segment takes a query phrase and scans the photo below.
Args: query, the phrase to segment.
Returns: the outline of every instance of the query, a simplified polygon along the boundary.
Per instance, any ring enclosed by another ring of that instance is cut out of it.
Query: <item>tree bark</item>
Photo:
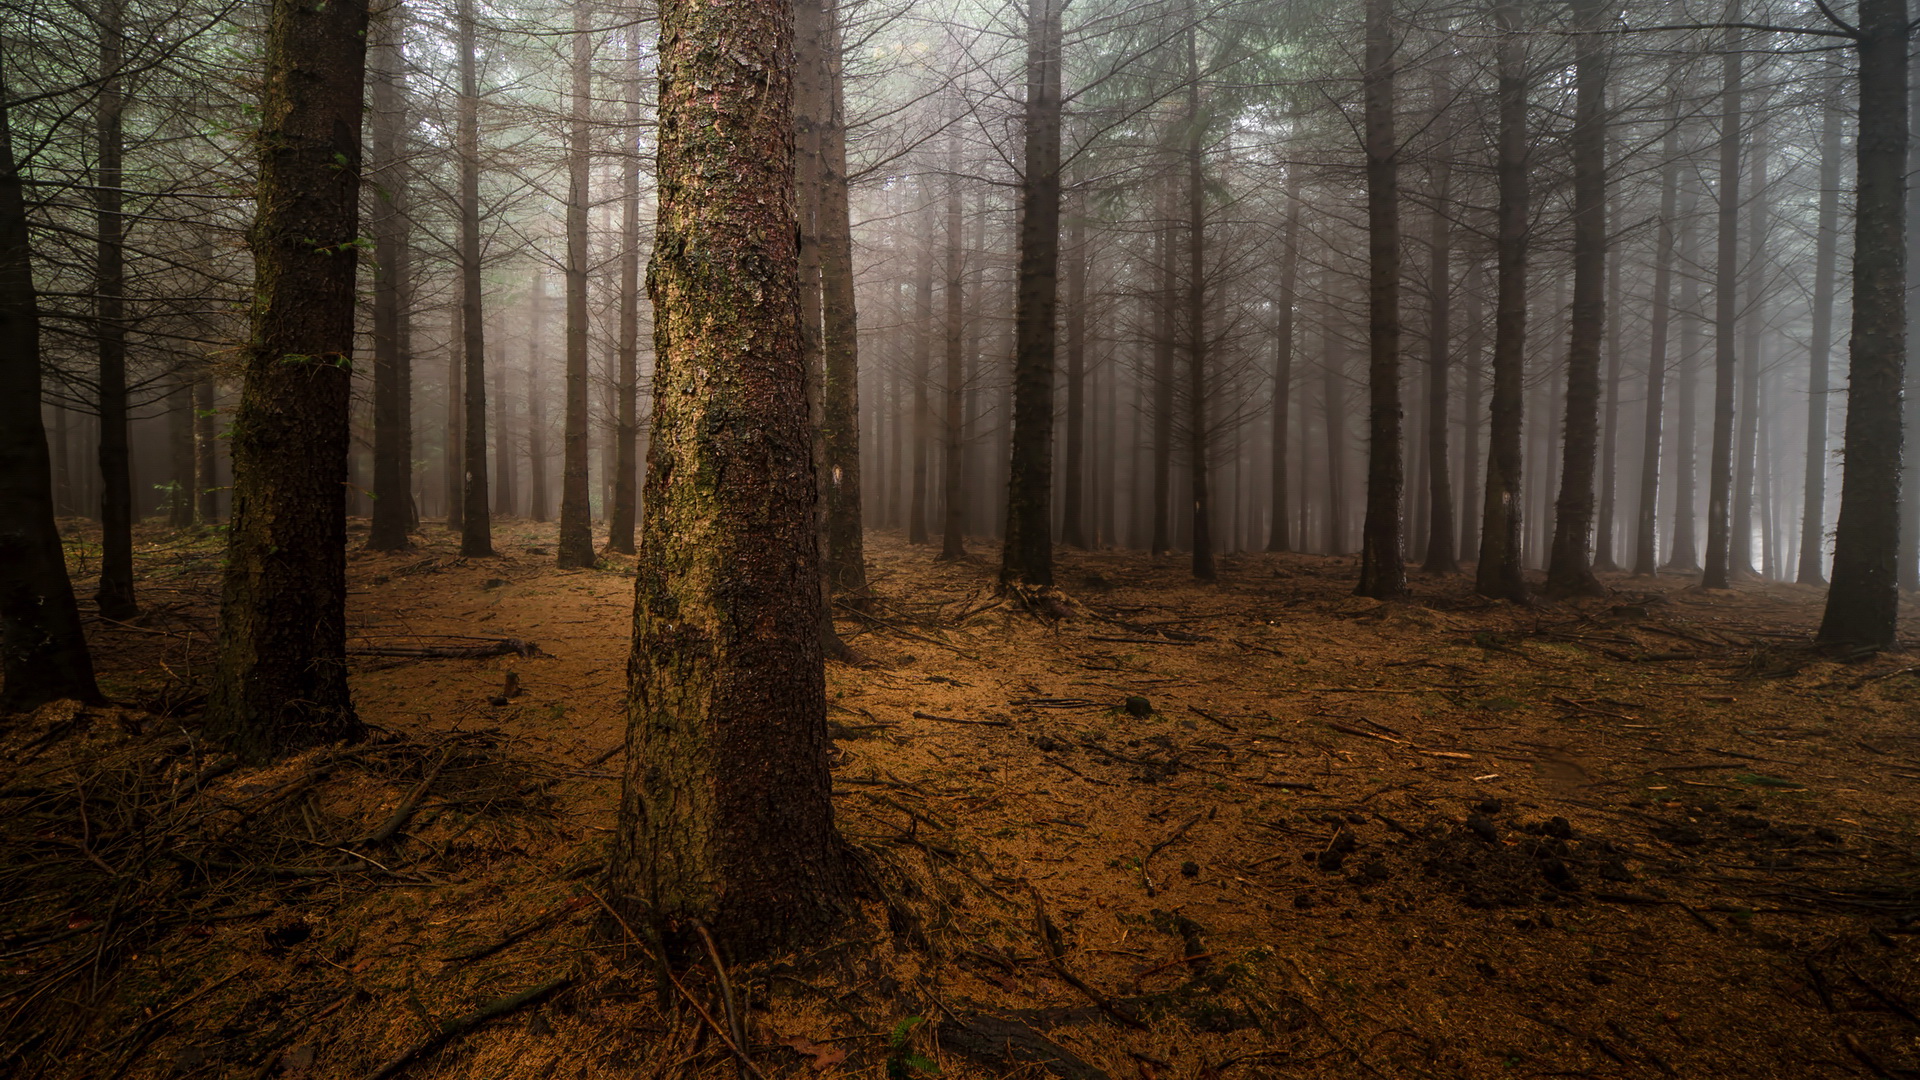
[[[1481,595],[1520,602],[1528,599],[1523,567],[1522,518],[1526,287],[1529,199],[1527,113],[1528,76],[1525,40],[1520,31],[1521,9],[1516,0],[1498,0],[1492,14],[1501,33],[1497,45],[1498,85],[1496,280],[1495,332],[1488,458],[1476,590]]]
[[[928,209],[920,217],[914,291],[913,333],[909,440],[911,465],[908,516],[908,541],[913,544],[928,543],[929,453],[932,436],[932,411],[929,390],[933,336],[933,278],[934,258],[931,201],[923,190],[920,197],[927,201]]]
[[[1589,31],[1576,38],[1576,113],[1570,141],[1573,173],[1573,279],[1561,476],[1546,591],[1555,596],[1602,595],[1605,591],[1592,570],[1592,547],[1595,513],[1595,480],[1598,434],[1601,346],[1606,326],[1607,198],[1605,110],[1607,87],[1607,57],[1600,32],[1608,17],[1607,0],[1573,0],[1575,24]]]
[[[611,861],[613,900],[634,920],[650,924],[671,950],[684,950],[706,929],[734,962],[750,961],[835,934],[851,915],[852,865],[834,828],[821,652],[812,452],[800,324],[790,75],[792,23],[784,0],[761,0],[721,7],[668,0],[660,5],[658,220],[648,283],[656,315],[654,420],[637,576],[629,700],[628,763]]]
[[[496,355],[491,366],[491,395],[493,450],[493,469],[490,476],[494,515],[503,518],[513,518],[518,504],[515,488],[516,469],[513,457],[515,425],[506,383],[508,370],[503,358]],[[530,353],[528,366],[531,371],[532,357]]]
[[[1454,545],[1456,524],[1450,469],[1449,439],[1451,354],[1452,229],[1450,220],[1452,131],[1447,108],[1451,90],[1448,65],[1443,61],[1435,70],[1432,93],[1434,121],[1438,143],[1431,172],[1433,207],[1429,224],[1429,269],[1428,376],[1426,458],[1428,508],[1426,549],[1422,569],[1429,574],[1454,573],[1459,559]]]
[[[1163,205],[1159,227],[1155,229],[1153,243],[1153,335],[1153,432],[1152,535],[1150,553],[1156,557],[1168,554],[1172,549],[1170,512],[1174,398],[1175,333],[1172,311],[1173,297],[1171,208]],[[1169,188],[1163,187],[1162,201]]]
[[[457,297],[448,310],[448,359],[443,460],[448,505],[446,523],[449,530],[464,533],[465,446],[464,423],[465,415],[464,300]]]
[[[103,618],[124,621],[137,615],[132,562],[132,484],[128,439],[129,411],[126,363],[125,231],[122,157],[124,149],[123,24],[122,0],[104,0],[97,13],[100,85],[96,102],[96,162],[94,178],[95,242],[95,330],[98,355],[98,397],[99,439],[97,455],[101,478],[101,569],[95,600]]]
[[[367,545],[372,550],[395,551],[410,547],[408,532],[412,524],[411,449],[405,416],[407,360],[402,353],[405,284],[409,271],[409,247],[405,136],[406,129],[404,36],[405,18],[403,0],[392,0],[374,21],[375,34],[371,52],[372,84],[369,109],[372,132],[373,221],[375,274],[372,308],[374,449],[373,506]]]
[[[1462,398],[1463,440],[1461,476],[1462,492],[1458,501],[1460,538],[1457,553],[1460,558],[1478,560],[1480,547],[1481,411],[1481,390],[1483,369],[1484,327],[1483,295],[1485,286],[1484,263],[1475,257],[1463,282],[1467,328],[1463,361],[1465,375]]]
[[[943,348],[944,445],[943,482],[945,507],[941,561],[959,560],[965,557],[964,535],[967,506],[964,478],[967,425],[965,411],[965,317],[964,304],[966,257],[965,229],[959,170],[961,166],[958,135],[948,135],[945,213],[945,263]]]
[[[275,0],[269,15],[261,112],[255,221],[249,237],[256,268],[250,339],[242,352],[244,387],[232,424],[233,506],[221,608],[218,656],[209,692],[207,728],[245,758],[259,760],[289,749],[357,737],[362,730],[350,699],[346,667],[345,482],[347,478],[367,10],[366,0],[338,0],[325,6]]]
[[[0,713],[29,710],[56,699],[101,701],[56,521],[50,459],[42,416],[42,362],[37,293],[34,286],[24,188],[14,154],[7,103],[12,98],[4,70],[0,71]]]
[[[1066,374],[1067,398],[1065,424],[1062,543],[1077,548],[1086,548],[1084,463],[1086,404],[1086,283],[1088,256],[1086,248],[1086,195],[1076,186],[1069,213],[1066,253],[1067,300],[1065,316],[1067,369]]]
[[[1826,485],[1830,400],[1830,358],[1836,282],[1844,106],[1838,100],[1840,83],[1836,80],[1822,102],[1820,182],[1816,238],[1816,258],[1809,347],[1808,406],[1806,426],[1804,499],[1796,581],[1808,585],[1826,585],[1824,558]]]
[[[1008,488],[1006,533],[1000,577],[1003,584],[1052,585],[1051,508],[1055,329],[1061,189],[1061,0],[1030,0],[1028,17],[1027,86],[1018,273],[1016,294],[1013,429]]]
[[[1756,125],[1752,136],[1749,161],[1752,190],[1748,200],[1747,253],[1743,277],[1746,297],[1741,329],[1740,398],[1736,411],[1735,479],[1730,520],[1730,572],[1736,579],[1757,577],[1753,554],[1759,481],[1762,469],[1757,457],[1760,419],[1762,366],[1760,353],[1766,285],[1766,245],[1768,220],[1767,159],[1764,123]],[[1764,98],[1754,108],[1757,115],[1765,115]]]
[[[1682,274],[1677,315],[1682,326],[1676,364],[1681,368],[1676,407],[1675,497],[1672,542],[1669,557],[1663,570],[1684,574],[1700,573],[1697,538],[1699,385],[1701,373],[1699,334],[1701,328],[1699,278],[1695,273]],[[1685,189],[1680,210],[1679,262],[1684,267],[1698,266],[1698,239],[1693,222],[1700,194],[1690,186]]]
[[[1841,500],[1835,538],[1831,585],[1818,637],[1821,644],[1856,649],[1884,649],[1896,643],[1898,610],[1899,478],[1902,437],[1901,392],[1904,380],[1906,275],[1904,185],[1908,154],[1907,0],[1861,0],[1859,7],[1859,124],[1856,155],[1857,178],[1851,352]]]
[[[1204,164],[1204,134],[1198,54],[1198,18],[1190,4],[1187,37],[1187,89],[1186,202],[1187,274],[1184,318],[1188,350],[1187,388],[1190,492],[1192,512],[1192,573],[1196,580],[1206,582],[1216,579],[1212,535],[1211,436],[1207,411],[1210,343],[1206,317],[1208,298],[1206,262],[1206,194]]]
[[[556,560],[561,569],[591,567],[597,561],[592,532],[590,460],[591,422],[589,407],[590,370],[588,311],[588,219],[592,157],[590,150],[592,47],[590,0],[575,0],[573,8],[571,122],[568,140],[569,187],[566,208],[566,367],[561,498]]]
[[[1391,33],[1391,0],[1366,0],[1366,42],[1363,81],[1369,248],[1369,438],[1367,503],[1357,595],[1383,600],[1407,595],[1402,532],[1404,461],[1402,439],[1403,410],[1400,387],[1400,240],[1397,142],[1394,129],[1395,42]]]
[[[829,544],[826,554],[829,584],[846,602],[860,607],[870,599],[864,560],[864,530],[860,466],[858,342],[846,153],[842,40],[838,0],[825,0],[829,110],[820,138],[825,177],[821,209],[822,226],[821,253],[823,306],[824,397],[823,404],[827,473],[825,479]]]
[[[1609,249],[1607,263],[1605,350],[1607,361],[1599,475],[1598,516],[1595,532],[1593,568],[1597,571],[1618,572],[1621,568],[1615,557],[1616,512],[1618,497],[1618,464],[1620,401],[1623,370],[1622,309],[1622,260]],[[1619,200],[1615,197],[1612,213],[1613,220],[1620,220]]]
[[[461,318],[465,409],[462,425],[463,504],[461,554],[466,557],[493,556],[488,496],[485,351],[480,244],[479,167],[479,104],[473,0],[458,0],[456,13],[459,80],[457,131],[459,167],[459,254],[462,287]]]

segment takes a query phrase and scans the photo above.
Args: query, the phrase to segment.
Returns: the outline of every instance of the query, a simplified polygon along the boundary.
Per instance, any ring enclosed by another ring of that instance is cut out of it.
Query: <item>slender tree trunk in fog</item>
[[[51,465],[41,411],[43,377],[37,294],[33,282],[28,221],[22,179],[14,155],[7,104],[13,95],[4,71],[0,71],[0,681],[0,713],[29,710],[59,698],[98,703],[100,699],[55,517]]]
[[[1730,524],[1730,573],[1735,577],[1756,577],[1753,553],[1761,467],[1757,459],[1760,418],[1762,365],[1760,355],[1766,287],[1766,246],[1768,218],[1767,155],[1764,123],[1753,131],[1750,153],[1752,193],[1748,201],[1747,255],[1745,261],[1745,310],[1741,328],[1740,399],[1736,411],[1735,477]],[[1755,113],[1764,115],[1764,100],[1756,106]]]
[[[367,547],[390,552],[408,547],[412,522],[411,449],[404,408],[410,359],[402,354],[402,322],[409,317],[402,303],[410,270],[405,135],[408,128],[405,103],[404,6],[396,0],[378,14],[370,57],[374,70],[369,107],[375,216],[373,223],[375,271],[372,309],[374,445],[373,504]]]
[[[597,559],[592,534],[590,455],[588,283],[588,211],[589,207],[592,37],[589,0],[575,0],[573,14],[572,57],[572,121],[568,141],[569,188],[566,209],[566,369],[562,485],[556,559],[561,568],[593,567]]]
[[[1271,552],[1293,551],[1291,494],[1288,481],[1291,395],[1299,257],[1298,252],[1301,203],[1296,168],[1288,168],[1285,195],[1287,209],[1282,245],[1277,312],[1271,424],[1271,484],[1270,501],[1271,519],[1267,549]]]
[[[218,476],[218,436],[215,423],[217,418],[214,377],[210,371],[203,369],[195,376],[193,393],[197,514],[200,525],[209,525],[218,520],[219,481]]]
[[[1621,382],[1623,362],[1622,319],[1622,260],[1610,252],[1607,265],[1605,349],[1607,362],[1601,460],[1598,475],[1599,505],[1595,536],[1593,565],[1596,571],[1618,572],[1621,568],[1615,558],[1616,507],[1619,486],[1617,481]],[[1619,204],[1616,198],[1611,213],[1614,220],[1620,220]]]
[[[1693,272],[1683,274],[1677,311],[1681,326],[1677,363],[1681,369],[1677,408],[1673,540],[1665,570],[1683,574],[1700,573],[1697,537],[1699,388],[1701,369],[1699,336],[1701,327],[1699,277]],[[1698,202],[1698,193],[1689,187],[1682,200],[1681,218],[1680,265],[1690,268],[1698,266],[1698,241],[1692,221]]]
[[[933,336],[933,276],[932,213],[930,201],[928,210],[921,215],[914,287],[915,298],[912,353],[910,443],[911,469],[908,516],[908,537],[910,544],[928,543],[929,451],[932,435],[932,412],[929,390]]]
[[[1061,0],[1030,0],[1026,70],[1025,145],[1021,191],[1019,270],[1017,281],[1012,452],[1008,487],[1006,535],[1000,577],[1003,582],[1045,587],[1052,584],[1051,509],[1055,317],[1059,242],[1061,129]]]
[[[1207,406],[1209,342],[1206,314],[1208,299],[1206,269],[1206,199],[1203,118],[1201,113],[1197,23],[1190,6],[1187,33],[1187,94],[1186,201],[1187,275],[1185,326],[1188,345],[1188,418],[1190,495],[1192,510],[1192,573],[1198,581],[1212,581],[1215,577],[1212,534],[1211,445]]]
[[[125,231],[122,160],[125,95],[120,74],[123,64],[123,0],[102,0],[97,16],[100,85],[96,102],[96,161],[94,177],[95,244],[94,309],[98,362],[99,467],[101,479],[102,565],[95,599],[103,618],[124,621],[139,613],[134,593],[131,528],[133,515],[131,468],[128,441],[129,410],[126,368]]]
[[[448,505],[446,523],[449,530],[464,533],[465,449],[465,412],[464,298],[460,298],[450,305],[448,324],[448,360],[443,461]]]
[[[1898,595],[1899,472],[1902,438],[1901,392],[1904,380],[1906,291],[1904,182],[1908,155],[1907,0],[1861,0],[1859,7],[1859,117],[1851,354],[1841,502],[1836,530],[1831,583],[1818,640],[1825,645],[1878,649],[1893,646],[1897,633]]]
[[[1153,415],[1154,419],[1152,537],[1150,551],[1156,558],[1172,551],[1170,512],[1174,398],[1174,342],[1171,208],[1163,199],[1160,226],[1155,230],[1153,245],[1154,341]]]
[[[1481,405],[1484,334],[1483,296],[1485,285],[1484,264],[1475,257],[1465,277],[1464,284],[1467,331],[1463,356],[1464,378],[1462,411],[1464,434],[1461,471],[1462,491],[1458,504],[1459,533],[1458,558],[1478,561],[1480,548],[1481,500],[1480,496],[1482,411]]]
[[[1392,0],[1367,0],[1364,86],[1369,252],[1369,443],[1367,501],[1360,575],[1355,594],[1381,599],[1399,598],[1407,593],[1401,528],[1404,473],[1400,384],[1400,241],[1397,143],[1394,130],[1395,43],[1390,30]]]
[[[1742,121],[1742,31],[1729,26],[1723,47],[1723,77],[1719,141],[1717,258],[1715,284],[1715,384],[1707,517],[1707,550],[1702,585],[1708,588],[1728,588],[1731,582],[1731,498],[1733,478],[1735,388],[1738,371],[1736,339],[1738,272],[1738,213],[1740,197],[1740,132]],[[1740,20],[1739,0],[1729,0],[1725,20],[1730,24]]]
[[[367,9],[365,0],[340,0],[322,6],[276,0],[270,10],[265,51],[254,224],[249,236],[256,269],[250,335],[241,357],[245,383],[231,429],[234,486],[216,662],[209,691],[207,728],[245,758],[260,760],[284,750],[355,737],[362,731],[349,695],[345,654],[346,616],[345,503],[351,388]]]
[[[1454,546],[1456,525],[1450,469],[1449,436],[1451,353],[1452,232],[1451,227],[1451,121],[1446,112],[1450,88],[1449,69],[1444,60],[1435,73],[1432,94],[1439,146],[1431,174],[1433,206],[1429,224],[1428,386],[1426,435],[1428,523],[1423,570],[1429,573],[1453,573],[1457,568],[1458,557]]]
[[[848,604],[865,604],[869,591],[864,562],[860,460],[857,327],[846,155],[842,45],[838,0],[824,0],[829,106],[826,126],[821,133],[821,152],[825,173],[821,208],[824,381],[823,423],[828,474],[822,479],[827,504],[829,547],[825,554],[830,585]]]
[[[502,358],[496,355],[494,364],[490,365],[492,382],[490,398],[494,452],[491,480],[494,514],[505,519],[514,516],[517,506],[517,497],[514,481],[517,472],[514,459],[515,426],[506,385],[507,367]],[[528,362],[530,372],[535,363],[535,355],[530,349]],[[538,326],[537,315],[533,325]]]
[[[192,410],[192,376],[185,370],[177,370],[168,376],[167,409],[167,437],[170,493],[167,502],[170,526],[177,529],[191,528],[193,521],[194,454]]]
[[[539,374],[541,356],[536,352],[529,355],[526,373],[526,398],[527,418],[526,450],[529,468],[529,495],[528,516],[534,521],[544,523],[551,517],[548,487],[548,456],[546,448],[547,422],[545,408],[545,385]]]
[[[957,136],[948,136],[945,220],[945,264],[943,346],[943,430],[945,451],[943,463],[944,515],[941,560],[948,561],[965,558],[964,536],[967,502],[963,484],[966,444],[965,387],[965,345],[964,277],[966,264],[964,220],[959,171],[959,142]]]
[[[640,153],[636,143],[642,117],[639,63],[642,55],[638,23],[627,27],[624,62],[628,76],[620,82],[625,100],[625,131],[621,145],[620,167],[622,179],[619,323],[617,348],[615,451],[613,457],[613,493],[608,516],[608,551],[633,555],[636,513],[639,423],[637,414],[639,333]]]
[[[660,5],[659,213],[648,285],[655,312],[654,422],[636,582],[627,767],[610,864],[613,901],[631,921],[650,925],[671,954],[698,948],[695,927],[709,931],[729,959],[742,963],[831,936],[850,919],[855,865],[834,828],[820,628],[812,450],[798,295],[797,225],[791,200],[794,171],[790,86],[792,21],[784,0],[721,7],[667,0]]]
[[[1066,245],[1067,299],[1065,316],[1067,369],[1066,374],[1067,403],[1063,468],[1064,474],[1062,543],[1077,548],[1085,548],[1084,462],[1086,401],[1085,339],[1086,335],[1086,282],[1088,257],[1085,226],[1086,200],[1084,192],[1076,190],[1068,215],[1068,237]]]
[[[1523,449],[1527,247],[1529,214],[1526,48],[1519,28],[1521,7],[1513,0],[1499,0],[1492,12],[1501,33],[1498,45],[1498,142],[1496,168],[1498,203],[1495,249],[1497,272],[1489,446],[1476,591],[1485,596],[1523,601],[1528,597],[1522,562]]]
[[[1667,129],[1662,145],[1663,164],[1650,310],[1649,343],[1643,416],[1641,473],[1635,529],[1633,575],[1654,576],[1659,568],[1657,534],[1664,418],[1664,407],[1671,314],[1672,276],[1675,248],[1675,218],[1681,167],[1678,93],[1667,117]]]
[[[1832,324],[1836,287],[1839,206],[1843,145],[1843,106],[1839,100],[1841,82],[1836,77],[1822,104],[1820,183],[1810,341],[1805,456],[1805,487],[1796,582],[1824,586],[1825,511]]]
[[[1606,323],[1607,199],[1605,107],[1607,55],[1599,32],[1607,13],[1605,0],[1573,0],[1575,23],[1591,31],[1576,38],[1576,113],[1570,141],[1573,173],[1573,292],[1570,316],[1563,454],[1547,586],[1548,593],[1559,596],[1604,594],[1592,566],[1601,349]]]
[[[484,320],[482,310],[482,271],[480,251],[479,162],[479,109],[473,0],[458,0],[456,13],[460,88],[458,103],[459,211],[459,251],[462,291],[461,316],[465,409],[462,425],[463,504],[461,553],[468,558],[493,555],[488,497]]]
[[[1347,343],[1335,321],[1338,309],[1330,301],[1324,305],[1322,415],[1327,444],[1326,471],[1328,486],[1327,515],[1325,531],[1325,554],[1340,556],[1348,552],[1346,466],[1347,462],[1346,402],[1344,390],[1347,362]],[[1322,289],[1328,284],[1323,274]]]

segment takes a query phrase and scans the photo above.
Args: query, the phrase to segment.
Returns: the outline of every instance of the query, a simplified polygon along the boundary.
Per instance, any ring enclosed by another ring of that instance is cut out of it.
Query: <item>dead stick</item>
[[[935,715],[920,711],[914,711],[911,716],[916,719],[921,719],[948,723],[987,726],[997,726],[1002,727],[1009,726],[1009,722],[1002,720],[980,720],[956,718]]]
[[[573,976],[562,976],[517,993],[493,1000],[471,1014],[441,1023],[438,1030],[389,1060],[367,1076],[364,1080],[384,1080],[395,1075],[413,1061],[490,1020],[509,1014],[525,1006],[535,1003],[573,982]]]
[[[425,794],[441,773],[453,753],[450,747],[443,752],[439,759],[423,780],[413,788],[389,818],[378,829],[354,842],[358,844],[380,844],[388,840],[404,826],[417,810]]]
[[[1138,1030],[1147,1030],[1147,1025],[1068,970],[1060,954],[1052,932],[1053,927],[1036,888],[1032,892],[1036,922],[1036,929],[1051,967],[1060,978],[1087,997],[1104,1013],[1125,1026]]]

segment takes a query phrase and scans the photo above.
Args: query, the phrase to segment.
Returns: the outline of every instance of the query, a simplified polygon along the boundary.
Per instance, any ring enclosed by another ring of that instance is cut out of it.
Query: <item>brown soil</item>
[[[994,595],[988,560],[944,564],[882,532],[869,540],[880,604],[840,624],[864,662],[828,670],[840,825],[871,867],[875,896],[839,947],[728,975],[763,1075],[1110,1077],[1902,1076],[1920,1070],[1919,671],[1908,654],[1844,664],[1806,648],[1822,594],[1782,585],[1707,594],[1676,580],[1613,579],[1610,599],[1529,609],[1473,599],[1461,578],[1420,579],[1410,605],[1351,598],[1353,560],[1279,554],[1224,557],[1218,586],[1194,586],[1181,562],[1124,553],[1063,554],[1061,584],[1073,614],[1056,620]],[[215,607],[219,541],[156,532],[142,538],[144,624],[92,628],[112,708],[51,707],[0,730],[0,1071],[54,1077],[364,1077],[416,1046],[396,1075],[520,1078],[733,1075],[731,1056],[689,1000],[726,1025],[713,971],[696,964],[666,993],[646,954],[600,914],[601,870],[618,790],[631,581],[623,569],[553,570],[553,527],[514,522],[499,531],[500,559],[462,561],[437,527],[418,551],[352,557],[356,702],[378,737],[259,770],[226,768],[194,721]],[[435,1044],[440,1026],[558,978],[567,983]],[[475,660],[448,654],[506,639],[539,647]],[[391,838],[368,838],[412,803]]]

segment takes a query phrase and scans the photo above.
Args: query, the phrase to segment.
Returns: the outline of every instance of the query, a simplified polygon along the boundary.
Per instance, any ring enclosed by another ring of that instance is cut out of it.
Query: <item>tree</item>
[[[124,621],[139,613],[134,591],[131,528],[133,514],[128,433],[129,415],[127,365],[126,244],[123,125],[126,102],[124,82],[124,37],[122,0],[103,0],[96,15],[100,44],[100,86],[96,104],[97,161],[94,186],[96,263],[94,320],[99,362],[98,412],[100,427],[98,462],[102,481],[101,494],[102,555],[100,579],[95,599],[103,618]]]
[[[1742,29],[1735,25],[1740,19],[1739,0],[1730,0],[1726,9],[1719,142],[1719,168],[1717,180],[1718,244],[1715,283],[1715,381],[1712,441],[1710,454],[1706,560],[1701,584],[1708,588],[1727,588],[1731,581],[1731,498],[1734,475],[1734,405],[1738,361],[1736,341],[1738,266],[1738,213],[1740,202],[1740,148],[1743,90]]]
[[[1820,178],[1812,316],[1810,331],[1804,494],[1800,547],[1796,578],[1799,584],[1824,585],[1825,516],[1831,339],[1837,263],[1840,172],[1842,160],[1842,108],[1837,99],[1840,83],[1836,80],[1832,89],[1822,95]]]
[[[626,137],[622,141],[620,164],[622,178],[619,319],[617,350],[616,419],[613,498],[609,514],[609,550],[621,554],[634,554],[638,470],[637,447],[639,421],[637,416],[639,331],[640,155],[632,142],[641,120],[639,60],[642,54],[637,23],[626,28],[626,77],[621,83],[625,104]]]
[[[1446,114],[1451,92],[1450,67],[1444,61],[1435,68],[1432,90],[1432,111],[1439,141],[1430,175],[1434,205],[1430,217],[1428,287],[1430,292],[1428,334],[1428,408],[1426,426],[1426,457],[1428,480],[1429,526],[1423,570],[1429,573],[1453,573],[1457,568],[1454,505],[1449,464],[1449,418],[1451,354],[1452,226],[1452,119]]]
[[[1604,0],[1575,0],[1573,8],[1576,29],[1583,31],[1576,39],[1576,112],[1571,139],[1573,176],[1574,272],[1568,360],[1562,472],[1547,585],[1550,595],[1599,595],[1606,591],[1594,574],[1592,564],[1601,347],[1606,324],[1607,200],[1605,107],[1607,90],[1607,59],[1601,33],[1610,13]]]
[[[410,262],[405,139],[406,124],[404,32],[406,8],[397,0],[378,15],[372,52],[373,82],[370,95],[372,137],[370,174],[378,176],[373,226],[375,271],[373,314],[374,438],[373,508],[367,547],[390,552],[407,548],[412,521],[411,448],[406,419],[406,385],[411,376],[411,358],[402,351],[403,322],[410,318]]]
[[[459,236],[458,255],[461,273],[461,352],[463,359],[464,414],[462,418],[462,555],[468,557],[493,556],[488,498],[485,329],[482,307],[482,277],[479,190],[480,154],[479,97],[473,0],[458,0],[456,15],[459,80],[457,131]]]
[[[562,568],[592,567],[597,558],[593,543],[590,496],[589,456],[590,446],[588,324],[588,213],[589,209],[592,42],[589,0],[575,0],[573,13],[571,121],[567,149],[569,184],[566,205],[566,366],[562,485],[557,561]]]
[[[1643,426],[1639,502],[1636,517],[1633,572],[1635,576],[1654,576],[1658,569],[1657,531],[1669,332],[1671,319],[1672,276],[1675,248],[1675,218],[1682,161],[1680,157],[1680,98],[1676,78],[1670,78],[1671,101],[1662,146],[1663,162],[1654,261]]]
[[[858,357],[858,332],[849,201],[840,7],[837,0],[800,0],[822,4],[826,43],[817,60],[825,67],[828,101],[824,126],[820,132],[820,159],[823,172],[820,214],[823,311],[823,438],[827,468],[825,495],[829,544],[826,554],[829,585],[851,604],[865,605],[869,592],[865,569],[860,457]]]
[[[1284,198],[1287,206],[1281,252],[1282,263],[1278,277],[1277,319],[1272,402],[1270,532],[1267,550],[1271,552],[1291,551],[1292,512],[1288,480],[1289,412],[1293,377],[1292,373],[1297,295],[1301,206],[1294,169],[1288,169]]]
[[[799,306],[793,151],[791,19],[785,0],[762,0],[723,7],[668,0],[660,5],[658,219],[648,284],[655,311],[653,430],[637,575],[629,701],[629,756],[611,866],[615,904],[680,948],[704,927],[736,961],[831,934],[848,916],[852,865],[833,826],[819,622],[818,553],[812,508],[815,492]]]
[[[943,484],[945,509],[941,561],[959,560],[965,557],[964,531],[967,506],[963,481],[963,470],[966,441],[965,391],[964,302],[966,259],[963,210],[959,171],[959,144],[957,135],[949,134],[945,208],[945,262],[943,344],[944,435]]]
[[[1897,635],[1898,595],[1899,471],[1902,437],[1901,393],[1904,381],[1906,276],[1904,243],[1907,224],[1904,190],[1908,151],[1908,9],[1906,0],[1860,0],[1858,28],[1849,28],[1858,56],[1859,81],[1852,330],[1841,503],[1836,528],[1831,583],[1818,638],[1823,645],[1879,650],[1893,646]]]
[[[1367,500],[1358,595],[1381,599],[1399,598],[1407,593],[1402,536],[1402,499],[1404,480],[1402,433],[1403,413],[1399,381],[1401,332],[1399,302],[1401,268],[1397,145],[1394,127],[1395,42],[1391,33],[1392,0],[1366,0],[1366,41],[1363,80],[1369,250],[1369,444]]]
[[[1496,274],[1495,339],[1493,347],[1489,445],[1476,589],[1481,595],[1523,602],[1528,596],[1522,568],[1523,435],[1527,248],[1529,203],[1527,123],[1528,79],[1524,41],[1520,27],[1520,5],[1512,0],[1497,0],[1492,14],[1500,32],[1497,45],[1498,87]]]
[[[362,730],[350,699],[346,669],[345,489],[349,435],[363,86],[368,10],[365,0],[340,0],[324,5],[275,0],[270,10],[260,115],[256,216],[250,238],[255,261],[255,300],[248,343],[242,352],[244,383],[231,434],[235,476],[217,660],[209,692],[208,727],[244,756],[259,760],[286,749],[354,737]]]
[[[1020,185],[1021,197],[1019,264],[1016,293],[1013,428],[1006,531],[1000,577],[1003,584],[1052,585],[1051,510],[1055,331],[1061,192],[1061,0],[1030,0],[1027,19],[1026,101],[1024,111],[1025,155]]]
[[[31,709],[48,701],[69,698],[98,703],[100,698],[55,519],[51,464],[42,417],[42,368],[41,337],[22,178],[14,156],[8,107],[11,95],[4,70],[0,70],[0,681],[0,713]]]

